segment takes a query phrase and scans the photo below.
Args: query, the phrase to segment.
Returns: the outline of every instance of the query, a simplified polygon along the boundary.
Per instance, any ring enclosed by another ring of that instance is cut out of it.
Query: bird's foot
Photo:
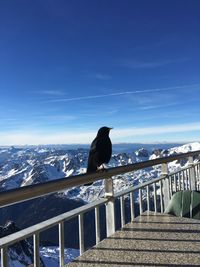
[[[104,164],[100,165],[98,168],[97,166],[97,171],[100,172],[106,171],[108,169],[106,165]]]

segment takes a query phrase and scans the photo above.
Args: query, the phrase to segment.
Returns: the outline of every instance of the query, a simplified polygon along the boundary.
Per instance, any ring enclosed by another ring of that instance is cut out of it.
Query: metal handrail
[[[15,189],[12,189],[4,192],[0,192],[0,207],[2,207],[10,205],[35,198],[67,189],[75,186],[79,186],[87,183],[94,182],[98,180],[106,179],[117,175],[122,174],[157,165],[170,162],[184,158],[188,157],[192,157],[200,154],[200,150],[196,151],[174,155],[174,156],[165,157],[131,164],[124,166],[110,168],[100,172],[96,172],[88,174],[84,174],[58,179],[44,183],[36,184]]]
[[[139,190],[137,189],[142,189],[148,186],[158,182],[161,180],[165,179],[168,175],[164,175],[158,178],[153,179],[147,182],[145,182],[136,186],[129,187],[129,188],[118,192],[114,194],[114,197],[117,198],[121,196],[126,195],[130,193]]]

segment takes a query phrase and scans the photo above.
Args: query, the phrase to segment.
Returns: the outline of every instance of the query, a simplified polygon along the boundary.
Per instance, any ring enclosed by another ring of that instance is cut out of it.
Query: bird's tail
[[[97,169],[97,167],[92,164],[88,164],[87,171],[85,172],[90,173],[95,172]]]
[[[97,169],[97,167],[91,164],[89,164],[87,168],[86,174],[87,172],[88,174],[91,173],[95,172]],[[86,183],[88,184],[84,184],[84,186],[88,186],[94,184],[92,183]]]

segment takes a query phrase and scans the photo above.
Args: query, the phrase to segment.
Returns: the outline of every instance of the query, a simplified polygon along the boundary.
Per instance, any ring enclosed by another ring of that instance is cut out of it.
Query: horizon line
[[[190,140],[186,141],[186,140],[184,141],[174,141],[168,142],[170,141],[154,142],[134,142],[136,143],[128,142],[112,142],[112,145],[157,145],[174,144],[183,144],[200,143],[200,140],[196,140],[192,141]],[[0,148],[11,147],[31,147],[48,146],[81,146],[81,145],[85,146],[89,146],[92,144],[88,143],[66,143],[60,144],[52,143],[48,143],[46,144],[29,144],[19,145],[15,144],[9,145],[0,145]]]

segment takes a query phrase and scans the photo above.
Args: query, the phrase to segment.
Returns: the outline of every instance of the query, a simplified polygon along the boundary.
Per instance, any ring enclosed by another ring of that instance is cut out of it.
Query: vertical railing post
[[[33,240],[34,254],[34,267],[40,267],[40,261],[39,246],[39,233],[35,233],[33,236]]]
[[[7,251],[7,247],[3,247],[5,248],[1,248],[1,265],[0,266],[3,267],[7,267],[8,265],[8,258]]]
[[[165,212],[164,211],[163,196],[163,180],[161,180],[159,181],[160,189],[160,205],[161,213]]]
[[[96,239],[96,243],[97,245],[100,241],[100,220],[99,207],[97,207],[99,206],[95,207],[95,227]]]
[[[133,221],[135,217],[135,213],[134,200],[134,192],[131,192],[130,195],[130,201],[131,215],[131,223]]]
[[[105,179],[105,196],[108,200],[108,202],[106,204],[106,220],[107,238],[115,232],[115,203],[113,186],[113,182],[112,178],[108,178],[110,179]]]
[[[139,192],[139,208],[140,216],[143,212],[143,208],[142,201],[142,190],[140,187]]]
[[[80,255],[82,255],[83,254],[85,250],[84,241],[84,226],[83,213],[82,213],[78,215],[79,227],[79,243]]]
[[[156,183],[153,184],[154,198],[154,211],[157,212],[157,196]]]
[[[147,189],[147,212],[151,211],[150,210],[150,188],[148,184]]]
[[[121,196],[120,199],[120,205],[121,219],[121,228],[123,228],[125,224],[125,208],[124,201],[125,203],[124,196]]]
[[[195,171],[193,163],[193,157],[191,156],[188,158],[189,162],[189,167],[190,165],[189,174],[190,186],[191,186],[190,190],[196,190]]]
[[[59,263],[59,267],[64,267],[64,245],[65,247],[64,240],[64,223],[63,221],[59,223],[59,259],[60,257]]]
[[[169,184],[168,171],[168,167],[167,163],[163,163],[161,167],[161,177],[166,177],[163,180],[163,187],[164,203],[164,208],[165,210],[169,202],[170,198],[170,191]]]
[[[197,167],[196,177],[197,179],[196,184],[197,190],[200,190],[200,164],[198,164]]]

